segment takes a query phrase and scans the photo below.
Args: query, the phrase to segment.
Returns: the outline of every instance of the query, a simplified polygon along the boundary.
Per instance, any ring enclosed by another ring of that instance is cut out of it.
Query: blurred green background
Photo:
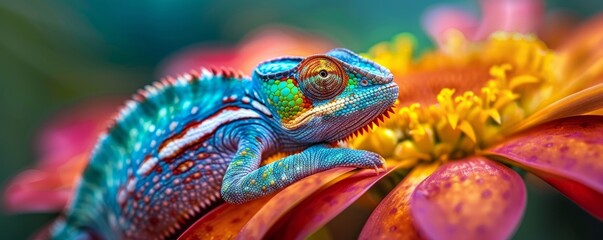
[[[399,32],[411,32],[416,36],[423,47],[430,45],[420,23],[421,16],[427,8],[441,2],[433,0],[409,1],[323,1],[311,0],[296,2],[272,0],[243,2],[230,0],[216,1],[84,1],[68,0],[46,1],[11,1],[1,0],[0,5],[0,183],[3,190],[9,179],[20,171],[32,166],[38,156],[34,149],[36,134],[52,114],[88,99],[104,96],[127,96],[143,85],[159,78],[158,67],[164,59],[175,52],[193,44],[212,42],[233,45],[249,32],[266,24],[283,24],[328,37],[344,47],[361,52],[378,42],[390,39]],[[555,191],[538,184],[528,184],[528,204],[524,219],[515,237],[519,239],[569,239],[580,238],[603,239],[603,224],[584,212],[578,207]],[[0,218],[0,239],[24,239],[54,218],[54,214],[8,214],[2,211]],[[603,9],[603,2],[598,0],[563,1],[558,0],[546,2],[548,10],[563,8],[584,19]],[[475,0],[457,0],[445,2],[469,9],[478,14],[480,9]]]

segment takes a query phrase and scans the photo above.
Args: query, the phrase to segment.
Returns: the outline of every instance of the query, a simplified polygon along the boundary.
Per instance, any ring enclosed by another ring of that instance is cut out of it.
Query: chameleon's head
[[[393,76],[389,70],[346,49],[334,49],[323,55],[316,55],[305,58],[288,57],[276,59],[261,63],[254,72],[254,78],[261,83],[261,90],[267,98],[272,111],[279,120],[283,128],[294,133],[296,140],[304,142],[333,142],[344,138],[365,127],[378,117],[390,110],[398,95],[398,87],[393,81]]]

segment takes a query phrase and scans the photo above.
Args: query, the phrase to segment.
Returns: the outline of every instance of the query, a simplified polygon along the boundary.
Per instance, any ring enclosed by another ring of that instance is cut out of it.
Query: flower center
[[[540,41],[530,36],[501,33],[494,34],[489,40],[483,43],[468,43],[456,32],[452,32],[449,39],[450,44],[437,51],[427,52],[416,62],[410,60],[409,50],[401,51],[388,51],[385,45],[379,45],[377,50],[373,49],[365,55],[392,69],[401,90],[396,113],[380,127],[367,134],[354,139],[349,143],[353,147],[374,151],[390,159],[413,162],[426,161],[446,161],[474,154],[500,140],[506,133],[506,129],[520,122],[539,108],[540,104],[549,97],[552,87],[556,81],[555,56]],[[413,41],[396,39],[395,49],[411,49]],[[404,44],[410,44],[411,46],[399,46]]]

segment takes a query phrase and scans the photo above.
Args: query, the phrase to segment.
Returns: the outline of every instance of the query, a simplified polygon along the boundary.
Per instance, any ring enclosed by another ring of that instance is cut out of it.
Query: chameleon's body
[[[62,218],[50,228],[51,237],[57,238],[93,235],[111,239],[128,238],[160,238],[178,230],[186,219],[196,216],[210,205],[221,199],[231,203],[241,203],[273,193],[311,174],[340,166],[367,168],[382,167],[382,157],[370,152],[339,148],[330,148],[328,144],[342,139],[363,128],[390,109],[397,97],[398,89],[389,70],[343,49],[335,49],[324,55],[317,55],[306,58],[281,58],[261,63],[250,78],[231,70],[202,70],[183,75],[177,79],[168,78],[142,90],[123,108],[110,128],[101,136],[72,200]],[[300,152],[264,166],[259,166],[262,159],[276,152]]]

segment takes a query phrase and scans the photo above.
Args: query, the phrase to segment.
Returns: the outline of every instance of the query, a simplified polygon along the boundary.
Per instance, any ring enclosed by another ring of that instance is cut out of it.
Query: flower
[[[591,32],[603,23],[600,17],[577,30],[575,35],[556,51],[547,48],[545,44],[532,35],[497,32],[484,41],[468,41],[460,31],[449,30],[439,49],[424,53],[417,61],[413,60],[413,39],[407,34],[398,37],[391,43],[378,44],[363,56],[371,58],[392,70],[400,87],[400,97],[396,112],[380,126],[350,141],[350,147],[375,151],[387,158],[387,172],[376,175],[370,170],[333,169],[302,180],[276,194],[241,205],[224,204],[201,218],[181,236],[189,238],[226,238],[239,236],[253,239],[264,238],[303,238],[320,228],[355,202],[375,202],[376,207],[362,229],[359,239],[414,239],[418,238],[449,239],[502,239],[510,237],[519,223],[526,204],[526,190],[521,176],[510,167],[522,168],[547,181],[595,217],[603,219],[603,140],[598,134],[603,128],[603,116],[595,115],[603,110],[603,60],[599,51],[585,52],[581,45],[593,46],[603,41],[603,34]],[[378,192],[387,191],[383,198],[363,194],[369,191]]]
[[[406,66],[395,75],[401,87],[399,109],[390,120],[369,134],[357,138],[350,144],[354,147],[374,151],[412,168],[409,174],[377,207],[364,227],[361,237],[414,235],[437,239],[455,238],[509,238],[520,220],[525,204],[525,190],[520,176],[503,164],[508,164],[523,168],[544,179],[596,217],[603,219],[603,209],[600,204],[603,199],[603,139],[595,133],[603,128],[603,116],[578,116],[603,107],[603,85],[596,83],[603,69],[596,65],[580,65],[593,73],[589,77],[575,78],[565,65],[571,63],[562,57],[572,54],[552,52],[533,36],[498,32],[482,43],[467,42],[460,32],[451,30],[441,50],[426,53],[417,62],[388,60],[409,58],[408,54],[381,49],[388,46],[378,46],[367,54],[388,67],[403,62]],[[391,231],[391,227],[401,228],[401,222],[406,223],[403,230]],[[400,209],[394,214],[387,214],[392,209]],[[399,43],[397,49],[410,47]]]

